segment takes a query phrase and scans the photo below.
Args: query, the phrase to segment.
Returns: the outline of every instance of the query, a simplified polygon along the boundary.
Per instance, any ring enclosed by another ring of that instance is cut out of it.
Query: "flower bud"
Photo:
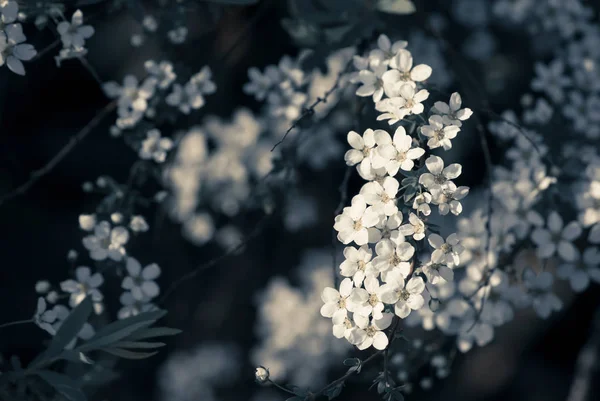
[[[255,378],[258,383],[265,383],[269,378],[269,371],[265,368],[261,366],[260,366],[256,368],[255,373]]]

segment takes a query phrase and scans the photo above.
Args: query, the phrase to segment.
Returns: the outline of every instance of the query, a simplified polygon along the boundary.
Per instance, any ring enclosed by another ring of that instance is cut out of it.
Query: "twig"
[[[48,162],[41,168],[32,172],[28,180],[13,190],[1,196],[0,197],[0,206],[6,201],[13,199],[23,194],[28,190],[40,179],[52,171],[78,144],[89,135],[94,128],[111,112],[115,109],[117,105],[116,99],[107,105],[75,135],[71,137],[68,143]]]
[[[292,125],[286,131],[281,140],[274,144],[270,152],[272,152],[280,145],[285,141],[287,137],[293,129],[297,127],[304,119],[310,116],[314,115],[316,106],[322,103],[327,103],[329,96],[333,93],[338,89],[341,82],[342,77],[346,74],[348,69],[352,64],[352,59],[350,59],[345,67],[339,72],[337,77],[332,87],[327,90],[322,97],[318,97],[314,102],[304,109],[301,115],[297,119],[293,121]]]
[[[87,69],[90,74],[98,84],[102,89],[102,87],[104,82],[102,80],[97,72],[87,60],[86,58],[82,56],[83,57],[78,57],[78,59],[83,66],[83,67]]]
[[[24,324],[32,323],[34,321],[31,319],[25,319],[27,320],[22,320],[5,323],[0,325],[0,328],[3,328],[17,325]]]
[[[218,264],[223,260],[243,249],[246,245],[260,234],[267,221],[273,214],[266,214],[262,217],[248,236],[236,246],[231,248],[220,255],[197,267],[193,270],[184,275],[172,283],[164,294],[156,304],[163,304],[168,297],[184,282],[194,278],[202,271],[212,267]]]
[[[349,166],[346,170],[343,180],[339,187],[340,201],[334,212],[334,218],[340,213],[346,203],[347,199],[347,189],[349,181],[353,168],[354,167]],[[337,236],[335,230],[332,229],[331,249],[332,259],[333,266],[332,264],[334,282],[334,286],[337,288],[339,281],[338,272],[336,247],[337,241]]]

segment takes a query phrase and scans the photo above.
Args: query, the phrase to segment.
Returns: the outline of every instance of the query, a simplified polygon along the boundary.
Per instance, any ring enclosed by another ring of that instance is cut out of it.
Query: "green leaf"
[[[379,0],[377,4],[377,9],[382,12],[386,13],[402,15],[411,14],[415,12],[416,10],[414,3],[410,0]]]
[[[132,349],[150,349],[159,348],[164,346],[167,344],[160,342],[144,342],[124,341],[119,342],[115,343],[114,342],[113,347],[117,348]]]
[[[139,352],[135,352],[119,348],[103,348],[100,350],[121,358],[134,360],[145,359],[150,357],[158,353],[158,351],[145,353]]]
[[[65,348],[79,333],[88,320],[93,308],[93,303],[90,297],[86,297],[83,301],[72,310],[67,318],[63,322],[50,343],[47,349],[32,361],[31,365],[33,366],[44,361],[59,357]]]
[[[77,383],[68,376],[48,370],[43,370],[36,372],[38,376],[49,384],[59,393],[69,401],[87,401],[87,398]]]
[[[358,358],[348,358],[344,360],[343,363],[346,366],[356,366],[360,364],[361,364],[361,360]]]
[[[122,340],[142,329],[146,328],[165,315],[167,312],[162,309],[157,311],[144,312],[134,316],[132,316],[125,319],[116,321],[100,329],[89,341],[76,348],[77,351],[82,351],[98,349]]]
[[[172,328],[164,327],[154,327],[152,328],[148,328],[135,333],[127,338],[127,340],[139,340],[167,336],[171,336],[179,334],[182,332],[181,330]]]

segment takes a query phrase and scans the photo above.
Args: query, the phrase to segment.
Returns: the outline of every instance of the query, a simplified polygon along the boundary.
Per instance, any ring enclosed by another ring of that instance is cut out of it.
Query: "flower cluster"
[[[62,60],[84,56],[88,53],[85,47],[85,40],[91,38],[95,32],[93,27],[89,25],[83,25],[83,14],[81,10],[77,10],[72,14],[71,22],[65,21],[58,23],[56,28],[61,40],[63,47],[56,59],[58,65]]]
[[[20,75],[25,75],[25,70],[22,61],[30,61],[37,53],[32,45],[25,43],[26,37],[23,32],[23,28],[21,24],[17,22],[19,14],[19,7],[17,1],[7,1],[0,2],[0,66],[6,64],[9,69],[13,72]]]
[[[445,166],[442,158],[428,153],[435,148],[449,149],[462,124],[471,114],[470,109],[462,109],[459,93],[452,94],[449,104],[438,102],[430,109],[428,124],[421,123],[416,129],[417,123],[423,121],[424,102],[430,94],[421,84],[431,75],[431,68],[424,64],[413,66],[412,54],[406,50],[406,42],[391,43],[383,34],[378,41],[378,47],[365,57],[355,57],[355,65],[361,69],[352,79],[362,84],[355,93],[359,96],[372,96],[376,109],[381,113],[378,119],[388,119],[391,126],[403,120],[412,132],[408,133],[404,125],[398,125],[392,137],[387,131],[367,129],[362,136],[352,130],[347,136],[351,148],[345,155],[347,165],[355,165],[360,175],[368,181],[341,214],[335,218],[334,228],[338,233],[337,239],[345,245],[353,243],[359,247],[349,246],[344,249],[345,260],[340,267],[340,274],[346,277],[338,289],[326,287],[322,294],[323,305],[321,314],[332,319],[334,336],[344,338],[361,349],[372,347],[383,350],[388,344],[388,337],[382,332],[391,325],[394,314],[402,319],[425,307],[426,283],[452,280],[452,269],[458,265],[463,248],[456,234],[451,234],[445,239],[433,231],[427,221],[432,205],[438,206],[439,215],[460,214],[462,210],[461,200],[468,192],[468,187],[457,187],[452,181],[461,175],[461,166],[455,163]],[[418,259],[428,253],[428,260],[423,263]],[[432,252],[424,252],[427,244],[431,247]]]

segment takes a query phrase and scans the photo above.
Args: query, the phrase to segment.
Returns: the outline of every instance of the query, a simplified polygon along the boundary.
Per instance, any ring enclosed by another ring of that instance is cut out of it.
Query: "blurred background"
[[[278,208],[263,230],[237,254],[227,258],[181,285],[164,305],[169,312],[165,325],[183,330],[157,355],[145,361],[122,361],[118,366],[119,377],[92,395],[92,400],[123,401],[285,400],[286,394],[262,388],[254,382],[254,368],[262,357],[266,366],[279,360],[266,350],[264,329],[269,323],[257,301],[281,297],[280,311],[291,327],[302,313],[315,313],[329,331],[329,322],[318,316],[320,286],[332,277],[324,277],[321,271],[331,271],[331,235],[334,212],[341,198],[338,188],[344,177],[345,131],[336,136],[342,153],[323,170],[300,165],[293,191],[310,199],[316,210],[308,226],[292,230],[288,227],[296,212]],[[103,122],[60,163],[23,195],[0,205],[0,252],[3,256],[0,271],[1,322],[30,318],[36,306],[35,282],[43,278],[55,283],[63,281],[76,265],[67,262],[66,253],[73,248],[86,257],[77,220],[81,213],[93,213],[102,196],[82,192],[82,184],[105,174],[124,183],[137,156],[120,138],[109,136],[110,117]],[[120,81],[126,73],[140,73],[147,58],[179,60],[194,71],[211,64],[218,90],[193,118],[199,122],[209,114],[228,119],[240,104],[257,112],[261,105],[242,92],[249,67],[277,64],[282,55],[297,55],[299,50],[280,22],[290,13],[285,1],[262,1],[256,6],[223,6],[218,16],[202,16],[203,7],[185,10],[189,31],[186,46],[177,47],[149,37],[142,46],[132,47],[130,38],[143,30],[133,14],[126,9],[105,15],[102,3],[86,7],[97,33],[88,41],[88,60],[103,81]],[[492,344],[457,357],[449,378],[434,381],[432,390],[425,391],[416,386],[408,400],[566,400],[574,378],[577,356],[589,337],[600,298],[596,284],[576,297],[564,286],[558,291],[565,304],[563,311],[544,321],[525,311],[500,330]],[[19,77],[4,69],[0,71],[0,194],[26,182],[30,172],[39,169],[108,102],[96,79],[76,60],[66,61],[58,69],[51,53],[27,64],[27,77]],[[521,109],[521,96],[528,92],[535,60],[544,60],[552,48],[552,35],[533,41],[524,27],[505,24],[493,15],[493,0],[453,1],[417,1],[418,15],[401,17],[388,34],[394,39],[424,41],[423,20],[439,27],[445,39],[460,52],[463,61],[447,58],[448,88],[463,90],[448,64],[466,62],[482,86],[482,91],[496,112]],[[129,243],[127,249],[145,264],[155,262],[162,267],[161,288],[223,252],[212,243],[198,247],[183,237],[180,224],[172,221],[159,206],[143,211],[152,229]],[[315,352],[284,355],[295,362],[286,375],[301,381],[310,379],[314,368],[331,380],[344,373],[343,353],[356,354],[332,337],[304,345]],[[474,131],[466,126],[451,156],[466,166],[460,184],[472,187],[473,202],[477,201],[486,172]],[[0,350],[3,355],[19,354],[25,362],[37,354],[47,333],[25,325],[0,330]],[[375,391],[367,391],[376,370],[351,380],[339,400],[379,400]],[[25,31],[38,50],[53,43],[48,31]],[[116,280],[113,295],[107,287],[104,294],[109,311],[118,310],[119,285]],[[248,233],[256,222],[255,216],[236,216],[236,224]],[[356,193],[363,182],[355,173],[350,180],[348,193]],[[500,149],[492,147],[492,157],[501,159]],[[479,103],[481,94],[471,94],[470,101]],[[562,131],[549,139],[560,144]],[[326,362],[311,363],[310,358],[321,359],[328,354]],[[589,399],[600,399],[598,388]],[[600,379],[600,373],[595,372],[594,386]],[[598,11],[598,2],[587,2]],[[419,50],[414,50],[415,59],[419,62]]]

